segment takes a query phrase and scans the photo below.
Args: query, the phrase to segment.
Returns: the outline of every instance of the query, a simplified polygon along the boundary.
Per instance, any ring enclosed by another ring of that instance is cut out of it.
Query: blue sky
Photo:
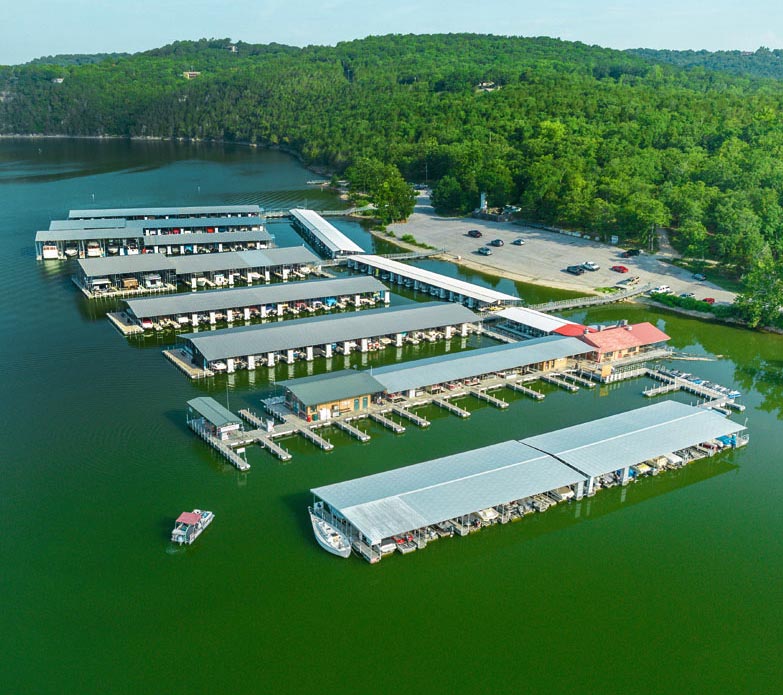
[[[471,32],[531,36],[545,35],[616,48],[642,47],[684,49],[729,49],[754,50],[762,45],[772,48],[783,48],[783,2],[770,0],[508,0],[442,0],[436,3],[416,0],[176,0],[6,0],[0,23],[0,64],[15,64],[40,56],[61,53],[134,52],[165,45],[173,40],[223,36],[255,43],[277,42],[295,45],[330,44],[374,34]]]

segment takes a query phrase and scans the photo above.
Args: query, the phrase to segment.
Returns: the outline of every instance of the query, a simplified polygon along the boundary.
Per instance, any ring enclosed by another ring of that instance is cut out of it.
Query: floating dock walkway
[[[579,391],[579,387],[553,374],[541,373],[538,378],[546,382],[557,386],[572,393],[575,393]]]
[[[540,401],[545,398],[545,394],[537,391],[522,384],[513,381],[509,381],[504,385],[509,389],[523,394]]]
[[[337,419],[332,422],[338,428],[362,442],[368,442],[371,438],[369,435],[351,424],[348,420],[342,419]]]
[[[370,412],[369,417],[374,421],[393,431],[396,434],[400,434],[406,431],[405,427],[390,419],[380,412]]]
[[[485,401],[494,406],[501,409],[509,408],[509,403],[493,396],[486,391],[486,389],[471,389],[466,392],[470,395],[480,400]]]
[[[432,404],[462,418],[466,418],[470,416],[470,412],[452,403],[447,398],[433,398]]]
[[[201,438],[239,470],[244,472],[250,469],[250,465],[224,442],[211,435],[208,431],[195,420],[191,420],[189,423],[190,428]]]
[[[395,405],[391,410],[393,413],[412,422],[423,429],[431,425],[430,421],[404,408]]]

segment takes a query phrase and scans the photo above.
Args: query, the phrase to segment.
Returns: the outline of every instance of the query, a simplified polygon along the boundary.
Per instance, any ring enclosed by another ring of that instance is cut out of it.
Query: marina
[[[320,264],[318,257],[304,247],[282,247],[263,250],[190,255],[172,257],[162,254],[79,259],[74,281],[88,299],[127,297],[176,290],[180,284],[193,290],[207,285],[215,287],[232,287],[236,284],[270,283],[274,277],[285,282],[292,278],[301,279],[319,270]]]
[[[253,325],[180,335],[178,339],[184,349],[190,353],[195,365],[214,371],[234,372],[239,368],[253,370],[261,366],[274,366],[279,360],[291,364],[298,359],[313,361],[317,352],[327,358],[337,353],[348,355],[355,348],[364,353],[402,344],[414,334],[426,332],[435,339],[449,340],[456,335],[467,336],[478,317],[465,307],[444,303],[430,302],[373,309],[351,314],[317,316],[280,322],[267,325]]]
[[[390,291],[374,277],[346,277],[271,284],[265,286],[236,288],[127,300],[125,313],[128,323],[144,330],[158,331],[224,323],[228,324],[288,316],[312,315],[318,313],[334,313],[348,309],[355,309],[390,303]]]
[[[75,210],[70,212],[81,216],[51,221],[48,230],[37,232],[35,239],[37,260],[66,260],[70,258],[87,258],[135,255],[150,252],[177,254],[201,253],[266,248],[272,245],[272,237],[266,230],[259,206],[222,207],[213,206],[202,208],[139,208],[108,210]],[[165,215],[168,211],[182,214]],[[129,216],[118,216],[125,211]]]
[[[748,443],[746,428],[710,411],[669,401],[521,440],[513,440],[360,478],[312,489],[315,513],[372,565],[380,561],[388,548],[405,554],[424,547],[445,532],[462,535],[489,525],[520,519],[533,512],[543,512],[557,504],[595,495],[599,489],[626,485],[647,475],[653,475]]]

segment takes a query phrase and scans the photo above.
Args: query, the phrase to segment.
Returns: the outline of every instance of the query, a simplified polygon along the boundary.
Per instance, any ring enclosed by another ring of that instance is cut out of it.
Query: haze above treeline
[[[397,167],[406,180],[433,185],[433,200],[442,211],[465,212],[477,206],[480,192],[486,191],[491,205],[517,204],[528,219],[646,243],[656,227],[671,227],[676,245],[688,256],[717,259],[742,278],[761,266],[779,263],[783,252],[783,81],[783,51],[762,49],[749,54],[738,52],[622,51],[547,38],[515,38],[471,34],[379,36],[327,46],[292,47],[279,44],[254,45],[218,39],[176,43],[143,53],[111,56],[97,62],[73,56],[54,65],[41,62],[0,69],[0,132],[10,134],[110,135],[236,141],[281,148],[299,155],[305,163],[342,175],[350,165],[369,160]]]

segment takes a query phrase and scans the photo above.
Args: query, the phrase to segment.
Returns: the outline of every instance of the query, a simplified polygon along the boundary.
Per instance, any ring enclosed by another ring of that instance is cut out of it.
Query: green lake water
[[[246,149],[161,143],[36,140],[0,142],[0,428],[0,602],[0,694],[99,693],[494,693],[537,691],[557,693],[772,693],[781,691],[783,540],[780,505],[783,434],[783,338],[714,325],[639,306],[614,306],[575,315],[586,321],[650,320],[668,333],[676,349],[715,360],[676,363],[678,367],[742,391],[752,440],[747,448],[481,533],[430,544],[426,550],[371,566],[359,559],[340,560],[323,552],[313,541],[306,510],[313,487],[573,424],[646,405],[642,380],[571,394],[551,389],[541,404],[508,393],[506,412],[468,399],[469,420],[425,410],[433,426],[396,436],[369,423],[372,441],[362,445],[338,432],[328,434],[337,447],[328,454],[301,440],[285,441],[294,459],[285,465],[260,450],[249,450],[250,473],[240,474],[213,454],[185,428],[185,400],[208,392],[235,408],[250,405],[271,386],[265,369],[193,385],[161,356],[157,341],[129,343],[72,286],[68,264],[35,262],[33,234],[73,208],[258,203],[268,208],[302,205],[337,207],[334,196],[305,185],[313,175],[284,154]],[[197,506],[215,511],[217,520],[193,547],[175,550],[167,540],[176,515]],[[559,294],[497,279],[472,277],[535,302]],[[337,225],[369,250],[375,243],[356,222],[337,220]],[[302,243],[286,223],[271,225],[279,245]],[[275,379],[307,373],[308,365],[278,368]],[[407,350],[405,359],[437,353],[442,346]]]

